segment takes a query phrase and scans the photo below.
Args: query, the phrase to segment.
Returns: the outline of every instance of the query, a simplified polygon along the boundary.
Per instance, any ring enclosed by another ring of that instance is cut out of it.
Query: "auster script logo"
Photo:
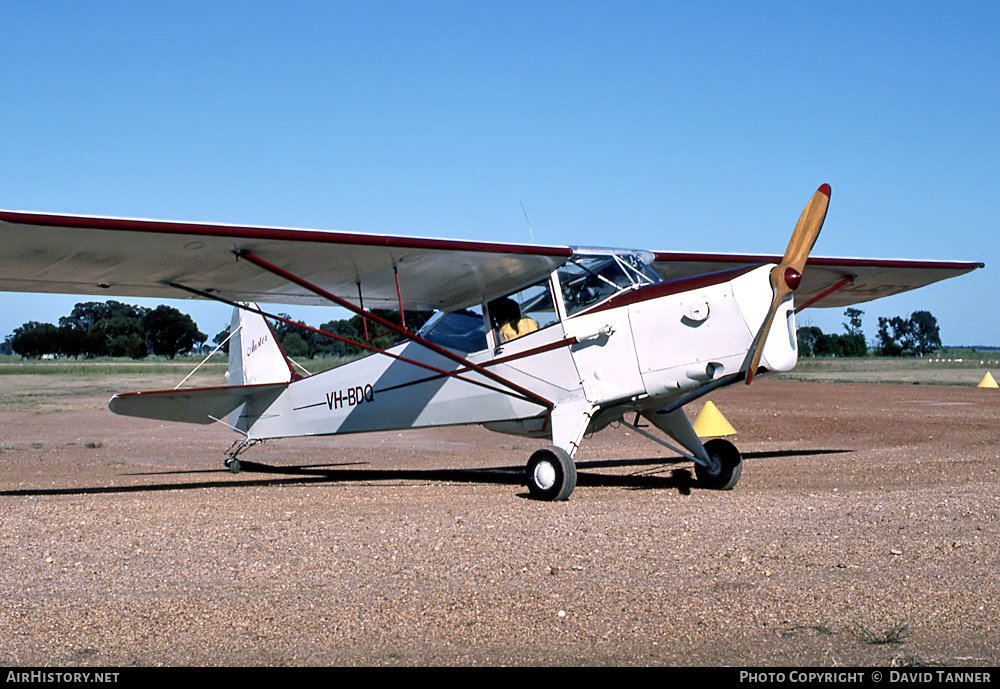
[[[249,357],[256,351],[263,346],[268,339],[268,335],[265,334],[257,340],[250,343],[246,350],[246,355]]]

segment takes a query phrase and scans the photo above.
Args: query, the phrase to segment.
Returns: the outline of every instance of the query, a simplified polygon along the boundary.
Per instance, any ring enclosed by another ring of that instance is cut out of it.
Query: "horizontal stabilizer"
[[[273,383],[269,384],[214,387],[126,393],[114,396],[108,405],[111,411],[120,415],[169,421],[203,424],[209,424],[222,419],[245,403],[255,398],[271,398],[264,401],[268,404],[279,396],[289,383]]]

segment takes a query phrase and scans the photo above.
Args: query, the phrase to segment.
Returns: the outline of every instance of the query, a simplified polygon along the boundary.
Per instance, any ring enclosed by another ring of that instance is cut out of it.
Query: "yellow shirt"
[[[527,318],[522,318],[517,324],[517,329],[510,323],[504,324],[499,330],[499,334],[502,344],[537,330],[538,330],[538,325],[533,319]]]

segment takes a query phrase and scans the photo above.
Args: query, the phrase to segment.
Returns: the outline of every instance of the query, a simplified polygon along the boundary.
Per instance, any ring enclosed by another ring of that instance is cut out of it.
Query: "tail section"
[[[114,413],[136,417],[201,424],[213,423],[228,417],[231,428],[248,435],[253,422],[284,392],[293,377],[291,367],[273,332],[263,317],[257,313],[243,308],[235,308],[231,325],[230,354],[226,386],[117,394],[108,405]],[[255,305],[249,303],[248,308],[256,309]]]
[[[240,308],[234,308],[230,329],[229,364],[226,376],[229,386],[277,383],[287,383],[292,380],[293,374],[290,363],[281,348],[274,333],[264,318],[258,312]],[[256,304],[245,304],[251,309],[257,309]]]

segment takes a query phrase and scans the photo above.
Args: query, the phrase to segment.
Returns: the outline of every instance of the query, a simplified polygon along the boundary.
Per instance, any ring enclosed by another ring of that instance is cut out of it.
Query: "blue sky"
[[[0,2],[5,37],[0,46],[0,207],[16,210],[218,222],[469,239],[698,251],[782,253],[801,209],[821,182],[833,185],[831,208],[815,255],[984,261],[985,271],[863,306],[865,335],[874,338],[878,318],[927,309],[937,317],[945,344],[1000,345],[1000,319],[994,298],[1000,291],[996,201],[1000,179],[1000,3],[900,3],[281,2]],[[55,322],[87,297],[0,294],[0,339],[27,320]],[[229,321],[228,307],[175,301],[211,337]],[[809,310],[799,317],[828,331],[841,331],[842,310]],[[335,310],[287,309],[314,325],[341,315]]]

